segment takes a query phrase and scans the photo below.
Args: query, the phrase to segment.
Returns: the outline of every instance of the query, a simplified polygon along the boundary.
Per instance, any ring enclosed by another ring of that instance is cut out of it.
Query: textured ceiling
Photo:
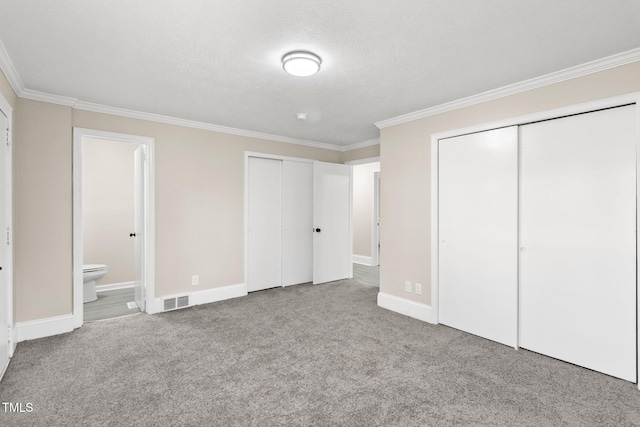
[[[636,0],[481,0],[326,0],[320,1],[298,0],[186,1],[164,0],[0,0],[0,38],[26,88],[94,103],[288,137],[345,146],[379,137],[376,122],[640,47],[640,1]],[[322,72],[306,78],[288,76],[281,68],[280,59],[287,51],[311,50],[323,58]],[[296,120],[297,112],[308,113],[307,121]]]

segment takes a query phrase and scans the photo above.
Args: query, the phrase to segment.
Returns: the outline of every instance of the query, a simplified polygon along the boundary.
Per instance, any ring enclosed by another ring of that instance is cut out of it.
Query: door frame
[[[370,265],[375,267],[379,265],[378,253],[377,246],[379,229],[376,226],[377,219],[379,218],[379,198],[380,194],[379,190],[379,180],[381,169],[378,171],[374,172],[374,196],[372,218],[371,245],[371,257]],[[351,166],[351,237],[351,253],[353,253],[353,235],[354,231],[353,222],[353,166],[371,163],[380,162],[380,156],[372,157],[345,162],[345,164]],[[352,272],[350,276],[354,276]]]
[[[250,151],[244,151],[244,158],[244,236],[243,240],[244,244],[244,267],[243,271],[244,277],[244,288],[245,294],[248,293],[248,286],[247,282],[248,274],[248,247],[249,235],[248,231],[249,213],[248,209],[249,201],[249,192],[248,188],[249,182],[249,157],[255,157],[267,159],[286,161],[284,160],[311,163],[315,163],[319,161],[314,159],[286,156]],[[350,239],[349,248],[349,278],[353,278],[353,268],[351,260],[351,256],[353,245],[352,206],[352,187],[350,184],[350,218],[351,216],[349,239]],[[352,168],[350,168],[350,178],[352,181]]]
[[[379,253],[380,253],[379,225],[380,217],[380,183],[381,171],[376,171],[374,174],[374,190],[373,209],[372,232],[372,237],[371,252],[372,250],[371,262],[372,266],[376,267],[380,265]]]
[[[592,101],[515,117],[463,128],[432,134],[430,143],[431,169],[430,202],[431,206],[430,217],[428,228],[431,232],[431,307],[432,323],[439,324],[439,314],[438,310],[439,298],[439,204],[439,189],[438,150],[439,140],[474,133],[510,126],[519,126],[536,122],[564,117],[604,109],[634,104],[636,108],[636,123],[640,135],[640,92],[633,92],[628,94],[600,99]],[[636,231],[640,223],[640,136],[636,142]],[[640,355],[640,316],[637,316],[636,355]],[[636,270],[636,284],[637,306],[636,310],[640,310],[640,293],[638,289],[638,270]],[[640,261],[640,239],[637,239],[636,250],[637,266]],[[640,358],[637,364],[637,371],[640,376]],[[519,280],[518,282],[517,298],[519,299]],[[519,301],[517,301],[518,307],[517,311],[519,320]],[[640,390],[640,382],[637,378],[638,389]]]
[[[85,138],[95,138],[104,140],[139,144],[146,147],[146,153],[147,166],[144,171],[145,191],[144,190],[145,218],[144,249],[145,253],[143,269],[144,270],[145,284],[146,313],[155,314],[155,306],[154,302],[155,294],[155,138],[149,137],[74,127],[73,132],[73,309],[74,329],[83,326],[83,277],[82,266],[83,262],[82,193],[82,144]]]
[[[9,344],[8,343],[9,359],[13,356],[17,343],[16,329],[14,326],[14,307],[13,302],[14,294],[13,271],[13,195],[12,172],[13,162],[12,158],[13,148],[13,109],[3,94],[0,93],[0,110],[6,115],[8,122],[7,138],[8,142],[6,149],[5,164],[4,163],[5,171],[4,205],[6,226],[6,238],[7,246],[6,259],[3,260],[6,278],[7,290],[7,307],[3,307],[7,317]],[[0,372],[1,379],[3,372]]]

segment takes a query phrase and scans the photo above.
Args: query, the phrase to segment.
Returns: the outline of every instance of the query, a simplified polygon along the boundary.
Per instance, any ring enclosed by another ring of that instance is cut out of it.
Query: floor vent
[[[168,311],[188,307],[189,305],[189,295],[183,295],[185,296],[173,297],[163,299],[163,311]]]
[[[177,298],[177,308],[189,307],[187,306],[189,306],[189,297],[190,296],[186,295]]]

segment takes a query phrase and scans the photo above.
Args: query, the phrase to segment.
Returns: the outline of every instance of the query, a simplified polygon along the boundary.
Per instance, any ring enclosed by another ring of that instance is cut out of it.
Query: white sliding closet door
[[[521,172],[521,225],[520,346],[531,350],[630,381],[636,382],[636,146],[638,134],[635,106],[627,106],[521,126],[522,167]]]
[[[311,282],[313,277],[313,164],[309,162],[285,161],[282,166],[282,286]]]
[[[282,253],[281,212],[282,192],[281,185],[282,161],[262,158],[248,157],[248,249],[247,288],[249,292],[281,286],[281,261]]]
[[[439,140],[439,322],[510,346],[517,346],[517,239],[518,175],[517,126]]]

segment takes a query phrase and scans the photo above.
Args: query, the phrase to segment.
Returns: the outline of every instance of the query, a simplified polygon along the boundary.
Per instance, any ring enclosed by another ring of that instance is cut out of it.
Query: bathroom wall
[[[372,162],[353,166],[353,254],[363,257],[371,257],[372,234],[373,218],[374,196],[374,171],[380,171],[380,162]]]
[[[134,231],[134,151],[139,145],[131,143],[86,138],[82,148],[83,154],[83,264],[106,264],[109,272],[97,285],[134,282],[134,239],[128,235]]]

